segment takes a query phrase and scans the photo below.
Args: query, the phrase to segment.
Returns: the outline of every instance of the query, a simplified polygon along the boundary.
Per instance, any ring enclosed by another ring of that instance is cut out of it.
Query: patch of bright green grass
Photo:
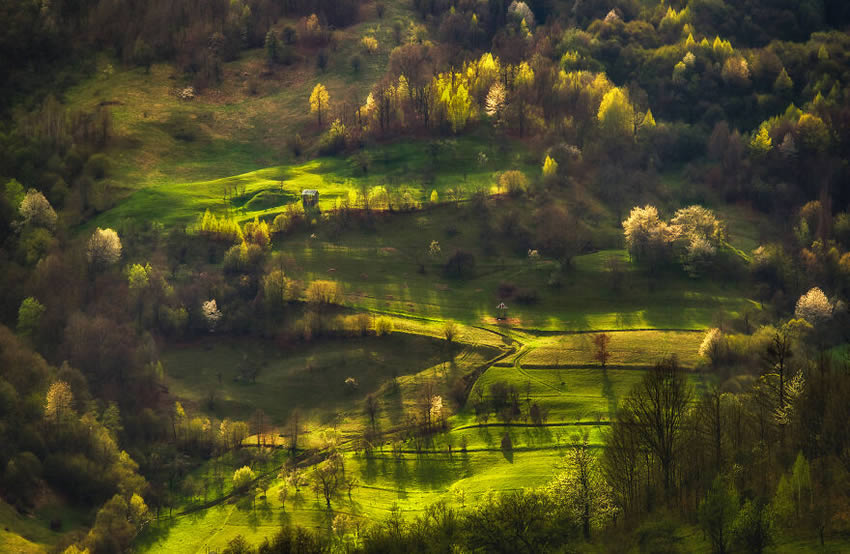
[[[489,191],[502,171],[509,169],[533,170],[522,155],[522,148],[507,156],[499,155],[490,142],[476,137],[465,137],[447,141],[436,159],[430,151],[428,141],[405,141],[365,150],[372,160],[369,171],[365,175],[352,158],[320,158],[296,165],[279,165],[211,180],[181,182],[178,176],[145,187],[133,193],[114,208],[97,217],[90,225],[114,226],[123,219],[142,221],[153,219],[167,226],[192,223],[207,209],[219,215],[227,214],[240,221],[261,217],[270,218],[284,210],[288,204],[299,201],[302,189],[317,189],[320,193],[319,208],[326,210],[333,208],[339,199],[347,199],[352,191],[359,192],[380,185],[391,191],[401,188],[411,191],[416,201],[428,202],[432,190],[437,190],[443,202],[448,201],[447,190],[460,187],[466,196],[480,188]],[[479,152],[488,152],[492,161],[484,166],[477,162]],[[238,195],[236,202],[226,205],[224,197]]]
[[[520,367],[494,367],[487,370],[475,384],[475,388],[483,388],[485,396],[489,395],[490,386],[497,382],[503,382],[518,389],[522,401],[527,397],[548,410],[548,424],[565,423],[611,422],[621,402],[642,379],[646,371],[639,369],[567,368],[563,369],[527,369]],[[688,374],[688,381],[698,391],[704,391],[711,377],[701,374]]]

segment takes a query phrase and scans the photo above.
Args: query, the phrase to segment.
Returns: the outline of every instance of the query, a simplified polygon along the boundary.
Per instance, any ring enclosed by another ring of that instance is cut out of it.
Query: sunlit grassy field
[[[49,497],[43,500],[43,505],[36,508],[31,516],[22,515],[5,501],[0,500],[0,552],[17,553],[34,553],[48,551],[61,540],[64,534],[81,528],[87,521],[87,514],[75,509],[67,503],[57,498]],[[53,519],[61,522],[61,528],[57,531],[50,529],[50,523]]]

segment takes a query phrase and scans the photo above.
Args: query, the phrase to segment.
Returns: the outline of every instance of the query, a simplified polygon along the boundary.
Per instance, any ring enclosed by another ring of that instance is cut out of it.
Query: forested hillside
[[[0,6],[0,315],[0,551],[81,553],[142,552],[840,552],[850,548],[850,187],[850,5],[840,0],[208,0],[8,0]]]

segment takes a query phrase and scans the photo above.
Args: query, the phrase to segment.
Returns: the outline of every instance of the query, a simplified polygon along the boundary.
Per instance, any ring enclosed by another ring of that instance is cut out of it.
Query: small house
[[[314,189],[304,189],[301,194],[303,207],[305,208],[311,207],[315,207],[318,203],[319,195],[319,191]]]

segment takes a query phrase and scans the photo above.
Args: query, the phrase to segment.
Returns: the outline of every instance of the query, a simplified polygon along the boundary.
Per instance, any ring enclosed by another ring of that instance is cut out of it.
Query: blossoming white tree
[[[809,323],[816,326],[832,317],[833,307],[829,300],[820,288],[814,287],[798,299],[795,310],[795,317],[804,319]]]
[[[202,313],[208,324],[210,332],[214,332],[216,325],[222,317],[222,312],[218,309],[216,299],[210,299],[202,304]]]

